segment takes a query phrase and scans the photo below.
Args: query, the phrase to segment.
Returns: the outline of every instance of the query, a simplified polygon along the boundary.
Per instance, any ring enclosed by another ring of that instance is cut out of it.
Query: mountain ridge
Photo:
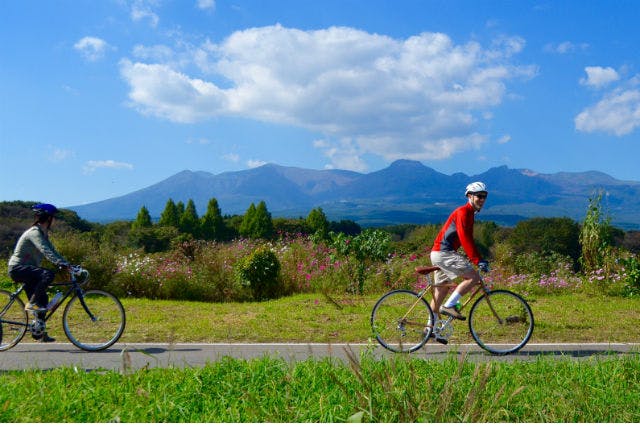
[[[464,203],[464,188],[471,181],[483,181],[489,186],[490,198],[478,218],[482,220],[492,220],[504,225],[512,225],[520,220],[537,216],[564,216],[579,220],[583,218],[591,196],[597,191],[604,191],[606,207],[614,225],[629,229],[640,228],[640,182],[618,180],[607,174],[596,171],[543,174],[527,169],[511,169],[506,166],[493,167],[482,173],[470,176],[461,172],[447,175],[417,161],[397,160],[381,170],[365,173],[336,169],[315,170],[269,163],[256,168],[215,174],[209,172],[184,170],[148,187],[117,197],[89,204],[68,207],[87,220],[101,222],[134,218],[143,204],[154,217],[159,217],[169,198],[179,201],[193,200],[200,215],[204,214],[208,201],[216,197],[223,214],[243,214],[250,204],[264,200],[273,216],[304,217],[315,207],[321,207],[331,220],[351,219],[365,226],[405,223],[425,223],[442,222],[453,208]]]

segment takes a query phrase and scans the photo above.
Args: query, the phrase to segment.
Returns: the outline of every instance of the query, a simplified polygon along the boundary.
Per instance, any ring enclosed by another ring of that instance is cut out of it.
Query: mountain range
[[[320,206],[330,220],[351,219],[363,226],[377,226],[405,223],[423,224],[443,222],[453,208],[465,203],[464,192],[467,183],[480,180],[488,185],[490,196],[477,220],[494,221],[501,225],[513,225],[523,219],[534,217],[567,217],[580,221],[585,217],[590,197],[603,190],[602,205],[614,225],[627,229],[640,229],[640,182],[618,180],[604,173],[595,171],[568,173],[541,174],[527,169],[511,169],[505,166],[492,168],[481,174],[471,176],[461,173],[446,175],[416,161],[398,160],[382,170],[366,173],[332,169],[317,170],[268,164],[253,169],[215,174],[207,172],[185,170],[149,187],[115,198],[88,204],[68,207],[85,219],[96,222],[106,222],[123,219],[132,220],[143,205],[154,217],[158,218],[170,197],[176,202],[194,200],[199,216],[204,214],[208,201],[215,197],[224,215],[243,214],[251,204],[264,201],[274,217],[306,217],[311,209]]]

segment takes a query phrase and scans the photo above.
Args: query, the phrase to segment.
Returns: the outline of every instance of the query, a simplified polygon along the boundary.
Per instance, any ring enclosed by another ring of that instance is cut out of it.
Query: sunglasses
[[[481,194],[475,193],[477,194],[472,194],[476,197],[480,199],[485,199],[487,198],[487,194],[481,193],[483,194]]]

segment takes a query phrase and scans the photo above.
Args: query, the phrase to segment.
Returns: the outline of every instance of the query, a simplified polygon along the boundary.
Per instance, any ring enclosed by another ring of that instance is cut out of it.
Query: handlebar
[[[81,285],[85,284],[89,279],[89,271],[83,268],[79,265],[69,265],[68,268],[72,281],[77,281]]]

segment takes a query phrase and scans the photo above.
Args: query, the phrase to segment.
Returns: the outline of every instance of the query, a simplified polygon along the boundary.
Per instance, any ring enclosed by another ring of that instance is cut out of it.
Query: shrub
[[[622,259],[621,262],[624,267],[626,275],[626,280],[625,284],[623,288],[623,294],[630,297],[633,296],[640,296],[640,262],[637,256],[633,255],[625,259]]]
[[[275,253],[269,247],[263,246],[253,251],[251,254],[241,259],[237,265],[237,273],[241,283],[250,288],[255,300],[261,300],[273,298],[281,295],[281,288],[278,281],[280,270],[280,263]]]

